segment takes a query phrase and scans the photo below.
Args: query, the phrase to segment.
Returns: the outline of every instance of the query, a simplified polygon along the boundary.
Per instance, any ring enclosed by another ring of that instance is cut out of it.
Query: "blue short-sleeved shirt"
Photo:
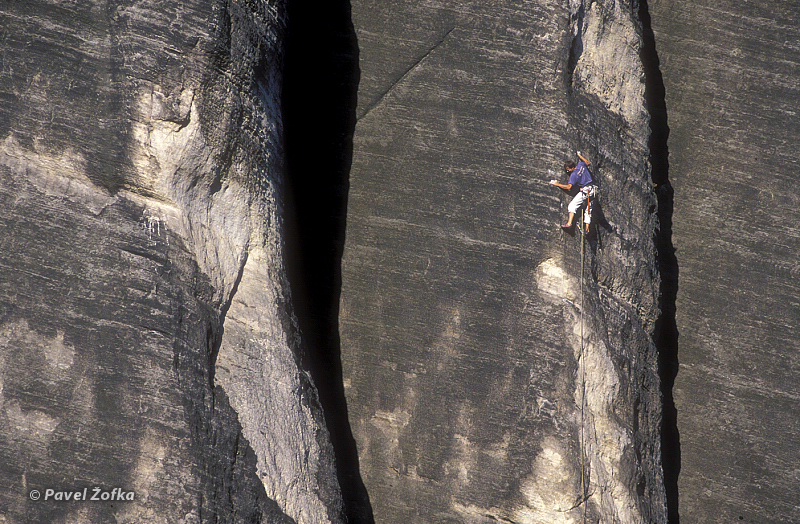
[[[573,190],[582,188],[593,183],[592,177],[585,162],[582,161],[578,162],[576,168],[571,172],[568,184],[573,184]]]

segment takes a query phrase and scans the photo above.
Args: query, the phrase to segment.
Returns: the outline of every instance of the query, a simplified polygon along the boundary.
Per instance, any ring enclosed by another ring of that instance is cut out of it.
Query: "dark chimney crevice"
[[[343,252],[353,134],[356,121],[356,98],[359,79],[357,38],[353,27],[349,0],[308,0],[288,3],[288,28],[283,91],[283,109],[289,198],[286,217],[288,270],[294,305],[304,345],[303,365],[310,373],[318,391],[335,456],[338,479],[343,499],[343,522],[362,524],[374,522],[367,492],[360,475],[357,448],[350,426],[344,389],[338,319],[341,282],[341,260]]]
[[[645,96],[647,109],[650,117],[650,135],[649,144],[652,179],[658,201],[658,211],[659,227],[656,235],[657,261],[661,279],[659,304],[661,311],[654,334],[654,339],[659,355],[659,372],[661,380],[662,406],[661,449],[669,524],[679,524],[679,503],[678,480],[681,464],[680,440],[677,422],[677,410],[674,402],[673,389],[678,370],[678,333],[676,319],[676,303],[679,267],[672,239],[672,221],[674,192],[669,180],[669,150],[668,145],[669,131],[665,89],[647,0],[640,0],[639,9],[643,40],[641,55],[645,76]]]

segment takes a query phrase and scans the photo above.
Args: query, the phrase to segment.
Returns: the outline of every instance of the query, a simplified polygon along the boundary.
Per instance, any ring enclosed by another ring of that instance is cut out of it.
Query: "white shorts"
[[[596,198],[597,186],[585,186],[577,193],[568,206],[568,211],[571,213],[576,213],[580,210],[584,203],[588,200],[589,202],[584,218],[584,222],[587,224],[591,223],[592,199]]]

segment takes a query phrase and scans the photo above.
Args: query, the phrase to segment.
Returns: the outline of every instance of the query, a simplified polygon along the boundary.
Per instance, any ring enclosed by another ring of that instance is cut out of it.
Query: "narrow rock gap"
[[[359,79],[357,38],[353,27],[349,0],[308,0],[288,3],[288,28],[284,75],[283,108],[289,197],[286,226],[289,276],[294,306],[307,354],[303,355],[303,366],[308,369],[317,388],[334,450],[338,477],[344,504],[342,521],[354,524],[372,524],[373,517],[368,495],[360,475],[358,455],[348,416],[343,380],[338,319],[341,284],[341,260],[343,252],[353,134],[356,121],[356,96]]]
[[[678,333],[676,319],[676,303],[679,268],[672,239],[672,220],[674,192],[669,180],[669,154],[668,143],[669,131],[664,85],[647,0],[639,0],[639,15],[643,30],[643,43],[641,57],[645,74],[645,97],[650,119],[650,138],[649,143],[652,178],[658,200],[659,229],[656,236],[659,272],[661,277],[660,300],[661,315],[657,322],[654,338],[659,354],[659,369],[663,402],[661,435],[662,458],[669,524],[679,524],[679,503],[678,481],[681,465],[680,438],[677,423],[677,410],[674,402],[673,389],[678,369]]]

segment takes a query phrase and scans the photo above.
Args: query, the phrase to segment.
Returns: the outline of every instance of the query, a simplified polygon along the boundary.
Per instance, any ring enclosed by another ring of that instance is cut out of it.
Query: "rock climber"
[[[577,150],[577,155],[580,161],[577,164],[572,161],[566,161],[564,167],[569,176],[568,184],[562,184],[554,179],[549,183],[574,195],[568,206],[568,221],[560,227],[567,232],[571,232],[574,225],[575,215],[582,206],[588,201],[587,209],[585,214],[584,221],[585,232],[588,232],[591,219],[592,205],[592,199],[596,197],[597,187],[593,181],[592,176],[588,168],[590,162]]]

